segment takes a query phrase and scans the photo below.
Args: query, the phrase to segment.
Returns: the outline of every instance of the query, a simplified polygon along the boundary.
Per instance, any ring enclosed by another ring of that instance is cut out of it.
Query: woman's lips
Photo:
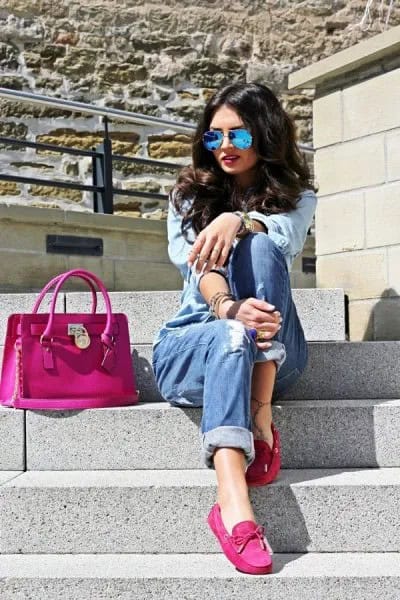
[[[222,158],[222,162],[227,165],[230,165],[234,164],[235,161],[239,159],[239,156],[235,155],[229,155]]]

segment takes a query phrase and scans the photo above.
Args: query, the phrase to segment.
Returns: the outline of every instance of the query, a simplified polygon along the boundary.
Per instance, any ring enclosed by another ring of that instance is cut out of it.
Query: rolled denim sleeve
[[[265,215],[257,211],[249,211],[249,217],[260,222],[268,229],[268,235],[276,244],[284,254],[292,259],[296,257],[302,250],[306,240],[307,232],[312,222],[316,207],[317,202],[317,198],[315,194],[312,190],[305,190],[300,196],[297,203],[296,209],[290,212],[270,215]]]

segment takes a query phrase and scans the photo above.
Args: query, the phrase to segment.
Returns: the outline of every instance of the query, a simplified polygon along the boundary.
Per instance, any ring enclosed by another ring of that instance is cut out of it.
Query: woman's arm
[[[316,207],[317,202],[317,198],[315,194],[312,190],[305,190],[299,197],[295,210],[289,212],[270,215],[265,215],[256,211],[250,211],[249,215],[252,219],[256,219],[265,225],[268,231],[269,236],[285,255],[289,255],[293,258],[297,256],[303,249],[307,234],[312,222]]]
[[[206,273],[215,268],[222,267],[225,263],[242,223],[241,217],[234,213],[229,212],[221,214],[217,217],[206,227],[199,234],[188,256],[188,266],[192,267],[196,260],[196,273],[202,272]],[[252,220],[253,228],[255,232],[265,232],[265,228],[263,224],[257,220]]]
[[[248,329],[263,330],[263,341],[257,340],[257,346],[261,349],[266,349],[270,347],[271,343],[267,341],[277,334],[280,328],[280,324],[282,320],[280,312],[275,310],[274,306],[264,301],[254,298],[250,298],[239,300],[232,300],[227,296],[220,301],[217,307],[217,316],[222,319],[235,319],[241,321]],[[227,281],[220,273],[214,272],[210,272],[203,275],[200,280],[199,287],[201,294],[209,305],[216,293],[223,292],[229,293],[229,287]]]

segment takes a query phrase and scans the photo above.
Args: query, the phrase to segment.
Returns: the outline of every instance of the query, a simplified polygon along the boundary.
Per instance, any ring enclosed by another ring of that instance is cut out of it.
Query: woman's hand
[[[248,298],[235,301],[226,301],[220,304],[219,311],[219,318],[233,318],[240,321],[249,329],[255,329],[257,333],[256,343],[258,348],[263,349],[267,349],[272,345],[268,340],[272,339],[278,332],[281,328],[282,317],[280,312],[276,310],[274,306],[265,301],[254,298]]]
[[[232,213],[222,213],[200,232],[188,256],[188,266],[191,267],[197,259],[196,270],[198,273],[202,271],[204,266],[204,274],[214,268],[223,266],[228,256],[234,240],[241,225],[241,220],[239,216]]]

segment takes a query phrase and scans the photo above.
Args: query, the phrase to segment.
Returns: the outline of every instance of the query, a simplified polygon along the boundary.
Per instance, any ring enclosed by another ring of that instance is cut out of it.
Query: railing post
[[[113,189],[112,166],[112,143],[109,137],[108,126],[108,121],[107,117],[104,117],[105,136],[102,143],[95,150],[103,155],[95,158],[95,164],[93,170],[93,177],[96,185],[103,187],[103,192],[94,192],[94,212],[98,212],[108,214],[113,214]]]

